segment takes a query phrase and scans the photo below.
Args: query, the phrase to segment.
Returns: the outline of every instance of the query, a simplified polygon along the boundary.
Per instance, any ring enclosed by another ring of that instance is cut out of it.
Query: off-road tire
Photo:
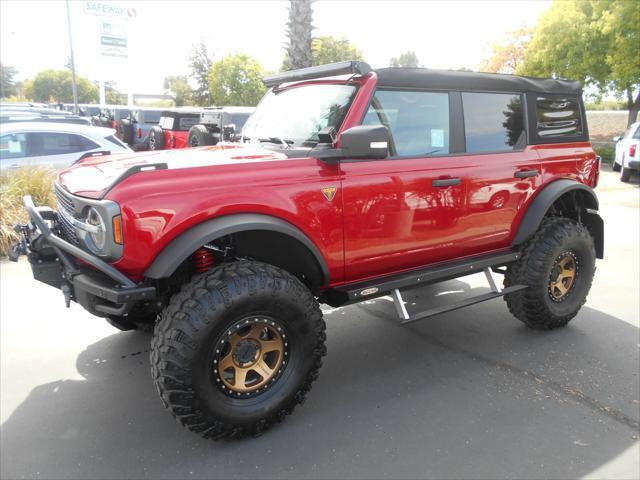
[[[116,123],[117,129],[117,135],[123,143],[130,145],[129,144],[133,143],[133,133],[132,124],[129,119],[122,119]]]
[[[614,161],[612,167],[612,171],[615,172],[620,172],[622,166]]]
[[[593,238],[585,226],[571,219],[555,217],[551,217],[543,220],[539,229],[525,245],[518,261],[508,267],[505,277],[505,286],[527,285],[528,288],[505,296],[509,311],[531,329],[548,330],[565,326],[578,312],[585,302],[592,283],[595,267],[595,248]],[[577,259],[577,271],[575,282],[566,298],[561,302],[554,301],[549,290],[549,283],[553,265],[559,256],[568,251],[573,252]]]
[[[205,126],[199,124],[191,127],[189,131],[188,138],[188,143],[189,147],[196,147],[210,145],[214,145],[214,140],[211,134]]]
[[[622,166],[620,170],[620,180],[625,183],[630,181],[632,174],[632,169]]]
[[[171,299],[156,326],[151,345],[150,363],[153,378],[164,405],[182,425],[206,438],[239,438],[259,434],[288,416],[297,404],[301,404],[317,377],[325,353],[325,325],[317,302],[309,290],[296,278],[285,271],[264,263],[243,260],[224,264],[196,277]],[[214,369],[215,348],[231,326],[244,318],[269,314],[285,327],[290,348],[287,362],[279,375],[267,389],[250,398],[234,398],[222,390]]]
[[[163,150],[165,147],[165,137],[164,132],[162,128],[156,125],[151,128],[149,134],[149,141],[148,139],[149,146],[149,150]]]

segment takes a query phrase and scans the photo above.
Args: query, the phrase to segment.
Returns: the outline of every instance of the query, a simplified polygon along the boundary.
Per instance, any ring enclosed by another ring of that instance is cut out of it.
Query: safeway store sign
[[[125,20],[137,18],[137,12],[135,8],[126,7],[121,4],[102,2],[84,1],[84,13],[100,16],[116,18]]]

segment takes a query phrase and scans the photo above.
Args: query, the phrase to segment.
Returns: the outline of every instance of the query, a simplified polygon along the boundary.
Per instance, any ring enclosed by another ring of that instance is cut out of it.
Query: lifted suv
[[[188,143],[189,147],[194,147],[210,145],[214,145],[221,141],[226,141],[233,140],[241,131],[244,125],[254,109],[253,107],[205,107],[200,114],[200,119],[199,124],[195,125],[189,130]]]
[[[603,257],[603,226],[595,193],[600,164],[589,142],[579,82],[428,69],[371,69],[361,62],[345,62],[279,74],[264,80],[270,89],[243,129],[244,141],[169,153],[89,159],[61,173],[57,179],[58,211],[34,205],[29,197],[24,198],[32,222],[22,228],[35,278],[61,289],[68,303],[73,301],[122,329],[156,327],[151,346],[151,371],[163,403],[181,424],[206,437],[238,437],[260,433],[292,412],[310,390],[325,354],[325,327],[319,302],[339,306],[392,294],[400,322],[407,323],[467,305],[504,296],[510,313],[534,330],[564,327],[583,306],[592,282],[596,258]],[[478,272],[485,273],[492,291],[448,306],[412,314],[402,300],[402,291]],[[504,286],[494,276],[504,274]]]
[[[149,133],[149,150],[179,149],[188,147],[189,130],[200,122],[200,109],[176,109],[163,111],[158,124],[152,127]]]

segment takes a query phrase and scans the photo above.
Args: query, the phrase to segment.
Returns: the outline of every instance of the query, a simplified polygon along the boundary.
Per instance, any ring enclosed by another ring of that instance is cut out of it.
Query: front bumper
[[[98,316],[115,315],[125,315],[136,303],[150,301],[157,297],[155,286],[135,283],[110,264],[70,243],[56,234],[57,228],[57,213],[48,207],[36,207],[30,196],[25,196],[23,200],[31,220],[25,232],[29,252],[28,256],[35,279],[60,289],[64,295],[68,307],[71,300],[76,301],[93,314]],[[47,222],[52,222],[51,228]]]

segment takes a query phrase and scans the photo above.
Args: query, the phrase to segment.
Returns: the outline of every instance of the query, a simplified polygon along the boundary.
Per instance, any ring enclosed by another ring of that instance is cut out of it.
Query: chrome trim
[[[104,231],[100,227],[89,224],[81,221],[73,217],[67,212],[63,209],[60,209],[59,213],[68,221],[75,227],[84,231],[91,233],[101,233]]]

